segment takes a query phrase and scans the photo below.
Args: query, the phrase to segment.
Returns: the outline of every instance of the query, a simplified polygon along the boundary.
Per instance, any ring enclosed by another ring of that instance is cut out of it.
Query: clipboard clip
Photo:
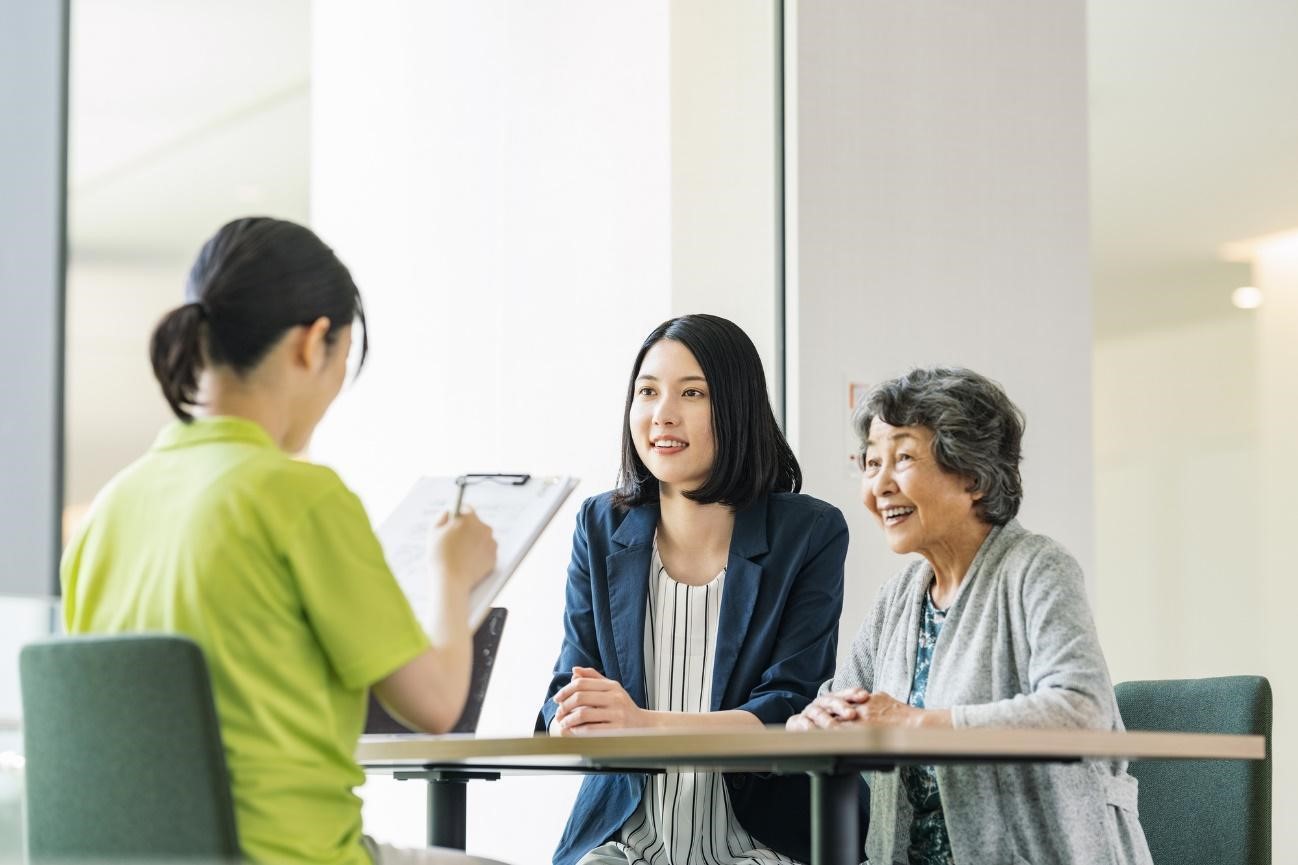
[[[532,475],[525,473],[469,473],[455,477],[455,483],[457,490],[451,517],[454,518],[460,515],[466,487],[471,484],[489,482],[515,486],[527,484]]]
[[[480,482],[492,482],[510,485],[524,485],[531,479],[531,474],[521,473],[470,473],[458,476],[455,480],[456,485],[461,487]]]

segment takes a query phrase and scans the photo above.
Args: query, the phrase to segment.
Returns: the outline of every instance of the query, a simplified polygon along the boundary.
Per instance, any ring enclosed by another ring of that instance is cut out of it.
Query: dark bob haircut
[[[983,494],[974,504],[977,517],[993,525],[1004,525],[1017,515],[1023,494],[1020,472],[1021,446],[1025,423],[1023,415],[996,382],[965,368],[935,367],[916,369],[874,388],[858,408],[853,423],[864,448],[870,425],[876,417],[893,426],[921,426],[933,432],[932,453],[942,470],[969,480],[968,492]]]
[[[172,412],[185,423],[193,419],[189,409],[197,404],[198,377],[205,365],[225,366],[242,376],[253,369],[288,329],[327,317],[331,323],[325,341],[332,346],[342,329],[358,320],[361,327],[361,365],[369,351],[362,298],[347,268],[311,230],[292,222],[264,217],[248,217],[225,224],[202,247],[190,271],[185,293],[187,302],[166,314],[155,328],[150,345],[151,365]]]
[[[717,452],[708,478],[701,488],[683,494],[699,504],[721,503],[740,511],[770,492],[799,492],[802,480],[800,467],[772,413],[760,357],[750,338],[736,324],[715,315],[695,314],[671,319],[656,327],[642,343],[633,365],[627,390],[622,439],[622,456],[614,502],[621,509],[659,501],[659,483],[639,457],[631,431],[629,417],[643,360],[652,346],[664,339],[680,342],[694,355],[708,384],[711,398],[711,422]]]

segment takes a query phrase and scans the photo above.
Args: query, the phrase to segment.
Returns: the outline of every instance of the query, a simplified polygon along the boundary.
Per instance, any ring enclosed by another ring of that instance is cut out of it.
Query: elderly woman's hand
[[[785,723],[788,730],[829,729],[846,726],[883,725],[894,726],[950,728],[952,724],[949,710],[930,710],[914,707],[900,701],[885,693],[871,693],[859,688],[828,693],[819,697],[805,708],[801,714],[792,717]]]
[[[952,724],[949,710],[925,709],[911,706],[894,698],[887,693],[875,692],[856,707],[858,723],[864,724],[913,727],[951,728]]]

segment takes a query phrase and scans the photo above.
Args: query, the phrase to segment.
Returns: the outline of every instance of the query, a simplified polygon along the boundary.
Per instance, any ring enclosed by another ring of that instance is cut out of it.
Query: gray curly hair
[[[975,504],[975,515],[991,525],[1004,525],[1016,516],[1022,500],[1022,484],[1019,467],[1025,418],[997,383],[971,370],[955,367],[916,368],[902,376],[876,386],[861,403],[854,416],[854,427],[864,446],[871,422],[877,417],[892,426],[923,426],[933,433],[932,452],[943,471],[969,479],[968,491],[982,494]]]

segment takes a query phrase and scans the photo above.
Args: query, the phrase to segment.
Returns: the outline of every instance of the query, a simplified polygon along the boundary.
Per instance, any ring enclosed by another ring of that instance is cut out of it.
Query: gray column
[[[1008,0],[910,2],[906,0],[795,2],[786,34],[786,99],[789,228],[788,342],[790,430],[805,472],[807,491],[843,507],[852,530],[843,639],[850,639],[881,584],[901,566],[860,504],[859,476],[849,465],[849,383],[877,383],[917,365],[959,364],[998,379],[1026,414],[1023,523],[1064,543],[1089,571],[1093,547],[1091,415],[1091,296],[1088,255],[1086,20],[1083,0],[1042,3]]]
[[[47,595],[54,591],[60,545],[61,501],[63,322],[65,226],[68,4],[43,0],[0,0],[0,312],[6,328],[0,340],[0,563],[0,594]]]

